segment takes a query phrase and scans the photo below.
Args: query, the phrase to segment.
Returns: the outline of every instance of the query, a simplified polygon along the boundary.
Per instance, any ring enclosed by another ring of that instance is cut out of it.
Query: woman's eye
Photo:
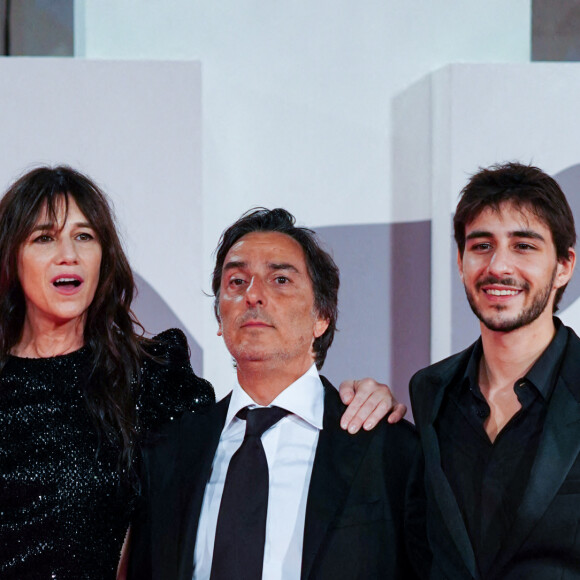
[[[49,235],[47,234],[43,234],[41,235],[36,237],[33,241],[35,243],[39,243],[41,244],[50,242],[53,238]]]
[[[77,239],[81,241],[89,241],[94,239],[94,236],[89,233],[85,232],[77,235]]]

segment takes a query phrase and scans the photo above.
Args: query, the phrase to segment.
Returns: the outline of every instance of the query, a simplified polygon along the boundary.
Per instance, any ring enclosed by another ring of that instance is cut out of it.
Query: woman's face
[[[52,223],[45,207],[41,212],[34,229],[20,247],[18,254],[18,276],[25,297],[27,321],[36,329],[40,325],[59,326],[81,318],[83,325],[87,310],[92,302],[98,285],[102,251],[101,245],[93,229],[71,195],[69,201],[68,214],[65,222],[65,202],[64,197],[57,207],[57,223]]]

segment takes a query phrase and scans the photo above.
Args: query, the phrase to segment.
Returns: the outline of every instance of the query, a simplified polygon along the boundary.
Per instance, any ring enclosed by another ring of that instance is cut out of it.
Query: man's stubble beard
[[[528,325],[535,321],[544,311],[548,305],[553,285],[557,272],[557,266],[555,266],[549,283],[537,293],[531,304],[523,309],[516,317],[510,320],[501,320],[497,322],[489,317],[485,318],[476,305],[473,295],[464,284],[467,300],[473,312],[477,317],[489,330],[501,332],[510,332]],[[512,285],[511,280],[499,280],[493,283]],[[500,312],[506,308],[502,306],[497,306],[495,312]],[[529,286],[522,288],[526,291]]]

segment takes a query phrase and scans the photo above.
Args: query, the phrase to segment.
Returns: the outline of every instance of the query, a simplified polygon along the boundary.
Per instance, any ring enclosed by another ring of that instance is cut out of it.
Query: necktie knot
[[[272,406],[274,407],[257,408],[249,409],[246,407],[237,413],[238,417],[246,420],[246,426],[245,437],[254,436],[261,437],[263,433],[289,413],[280,407]]]

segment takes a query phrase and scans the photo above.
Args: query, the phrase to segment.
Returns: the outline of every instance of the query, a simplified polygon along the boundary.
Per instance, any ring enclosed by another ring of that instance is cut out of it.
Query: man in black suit
[[[406,421],[393,426],[382,422],[373,430],[350,435],[338,426],[344,406],[331,384],[318,374],[336,330],[339,272],[331,257],[321,248],[312,230],[295,226],[293,217],[283,209],[251,211],[224,232],[218,247],[212,285],[219,330],[236,364],[238,382],[231,394],[204,415],[186,415],[169,427],[166,437],[144,453],[143,502],[132,525],[130,575],[133,579],[227,580],[353,579],[415,579],[406,542],[421,548],[423,514],[407,479],[412,469],[420,469],[420,448],[413,428]],[[263,432],[255,433],[256,416],[276,415]],[[419,548],[414,556],[416,567],[424,566],[427,558]]]
[[[411,401],[425,456],[428,537],[433,553],[431,579],[540,580],[580,577],[580,339],[553,315],[575,266],[575,230],[572,212],[557,182],[537,168],[512,162],[482,170],[474,175],[463,190],[454,219],[459,271],[471,308],[480,320],[481,338],[468,349],[417,373],[411,380]]]

